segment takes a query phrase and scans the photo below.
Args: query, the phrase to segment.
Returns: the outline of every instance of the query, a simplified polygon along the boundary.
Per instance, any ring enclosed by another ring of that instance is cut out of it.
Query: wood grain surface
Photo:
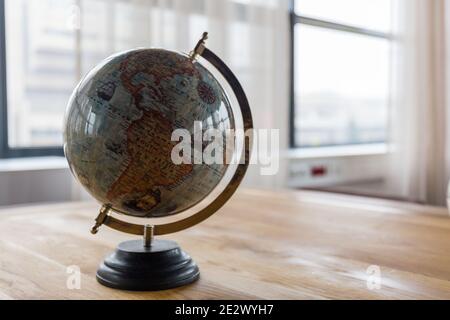
[[[102,227],[95,237],[88,232],[100,207],[94,203],[71,203],[5,208],[0,210],[0,299],[450,299],[450,219],[445,208],[430,207],[390,201],[303,191],[270,192],[244,189],[239,191],[220,211],[203,223],[188,230],[165,237],[175,240],[195,259],[201,269],[201,278],[197,283],[181,288],[158,292],[128,292],[105,288],[95,281],[95,272],[100,262],[119,242],[133,237]],[[79,266],[81,273],[81,289],[67,288],[69,266]],[[372,279],[366,269],[373,265],[380,270],[381,280],[379,289],[368,290],[367,281]]]

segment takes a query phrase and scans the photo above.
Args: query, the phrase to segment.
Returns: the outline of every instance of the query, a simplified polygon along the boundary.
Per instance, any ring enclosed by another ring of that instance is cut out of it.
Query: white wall
[[[52,202],[69,201],[72,197],[72,188],[73,180],[64,158],[52,157],[47,157],[40,159],[35,158],[23,159],[16,159],[0,160],[0,206],[40,202]]]

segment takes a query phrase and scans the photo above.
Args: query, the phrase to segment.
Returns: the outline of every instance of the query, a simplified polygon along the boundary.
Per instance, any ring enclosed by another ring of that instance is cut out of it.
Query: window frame
[[[315,18],[300,14],[295,13],[295,4],[296,0],[290,0],[289,12],[290,26],[290,95],[289,118],[289,149],[306,149],[347,147],[366,145],[386,144],[386,141],[344,144],[338,144],[314,146],[300,146],[295,140],[296,131],[295,122],[295,107],[296,105],[295,96],[295,25],[300,24],[326,29],[352,33],[372,37],[385,39],[390,41],[394,40],[392,34],[366,28],[358,27],[346,24],[334,22],[328,20]]]
[[[0,0],[0,159],[5,158],[28,157],[53,156],[62,156],[64,155],[62,146],[39,147],[24,147],[14,148],[10,147],[8,140],[8,122],[7,89],[6,51],[6,27],[5,4],[5,0]]]

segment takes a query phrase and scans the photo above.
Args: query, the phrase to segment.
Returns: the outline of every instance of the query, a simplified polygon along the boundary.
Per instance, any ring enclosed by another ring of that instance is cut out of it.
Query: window
[[[19,0],[0,1],[0,46],[1,70],[0,75],[1,93],[0,140],[1,144],[0,157],[10,157],[52,155],[62,155],[62,137],[63,115],[68,99],[77,80],[75,52],[75,36],[74,29],[70,29],[67,25],[67,9],[73,1],[65,0],[47,0],[41,1]]]
[[[242,78],[246,79],[254,70],[247,67],[249,50],[242,51],[240,42],[249,37],[249,30],[256,31],[247,26],[246,1],[230,1],[231,13],[235,18],[230,21],[226,28],[222,28],[220,17],[216,17],[211,0],[187,1],[185,5],[172,1],[121,1],[99,0],[0,0],[0,158],[10,157],[49,155],[62,155],[62,140],[63,118],[66,106],[72,91],[81,77],[102,60],[113,53],[132,48],[153,46],[185,51],[190,50],[204,30],[229,30],[227,37],[211,39],[211,41],[221,41],[230,48],[230,61]],[[240,34],[240,38],[232,36],[236,32]]]
[[[387,131],[389,104],[390,55],[391,43],[391,0],[294,0],[291,13],[292,39],[292,67],[291,147],[297,148],[363,144],[386,142]]]

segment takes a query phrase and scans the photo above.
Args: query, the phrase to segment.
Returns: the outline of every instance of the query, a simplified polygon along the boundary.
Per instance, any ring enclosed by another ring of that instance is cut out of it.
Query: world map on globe
[[[142,217],[161,217],[179,213],[199,203],[219,184],[227,169],[227,163],[200,164],[192,163],[175,164],[171,158],[172,149],[179,142],[170,140],[175,129],[187,129],[193,136],[195,121],[201,121],[203,131],[214,128],[221,131],[225,140],[225,131],[235,127],[233,113],[225,92],[215,77],[203,66],[186,55],[162,49],[135,49],[109,57],[88,73],[81,81],[70,98],[65,120],[64,151],[72,173],[91,195],[99,201],[122,213]]]

